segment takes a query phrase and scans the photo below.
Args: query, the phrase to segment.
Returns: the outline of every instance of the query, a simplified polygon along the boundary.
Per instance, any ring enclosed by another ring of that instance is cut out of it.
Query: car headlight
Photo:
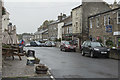
[[[110,49],[107,49],[107,51],[110,51]]]
[[[99,51],[99,49],[95,48],[94,49],[95,51]]]
[[[69,47],[67,44],[66,47]]]

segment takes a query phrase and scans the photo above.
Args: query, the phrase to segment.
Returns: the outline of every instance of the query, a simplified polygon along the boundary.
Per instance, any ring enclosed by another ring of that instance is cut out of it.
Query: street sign
[[[106,32],[112,32],[112,25],[107,25],[106,28]]]

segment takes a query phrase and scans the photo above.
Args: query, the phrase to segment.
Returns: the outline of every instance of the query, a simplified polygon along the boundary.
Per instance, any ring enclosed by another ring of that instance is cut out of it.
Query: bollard
[[[28,56],[26,65],[34,66],[35,60],[35,58],[33,57],[29,57]]]

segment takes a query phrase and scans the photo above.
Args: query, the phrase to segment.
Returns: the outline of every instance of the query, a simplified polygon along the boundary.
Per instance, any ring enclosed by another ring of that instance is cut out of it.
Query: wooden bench
[[[20,60],[22,60],[21,56],[24,56],[24,53],[20,53],[20,49],[21,48],[17,47],[12,48],[14,47],[10,48],[2,48],[3,52],[2,51],[2,55],[4,55],[6,59],[6,57],[11,57],[11,55],[14,61],[14,56],[18,56]]]

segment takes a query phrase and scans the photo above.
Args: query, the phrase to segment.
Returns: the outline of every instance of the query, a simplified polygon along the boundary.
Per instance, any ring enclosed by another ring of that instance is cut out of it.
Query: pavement
[[[46,64],[51,70],[51,74],[55,77],[53,78],[118,78],[118,60],[116,60],[105,58],[93,58],[82,56],[81,53],[77,52],[64,52],[60,51],[60,49],[59,48],[51,47],[28,47],[25,49],[34,49],[36,53],[35,52],[36,57],[40,58],[41,62],[42,63]]]
[[[17,55],[15,58],[15,60],[12,60],[11,56],[9,59],[7,56],[7,59],[3,60],[2,77],[5,78],[19,78],[17,77],[21,78],[19,77],[26,78],[49,78],[49,75],[47,74],[41,75],[37,75],[35,72],[35,66],[28,66],[26,65],[27,59],[25,56],[22,56],[22,60],[20,61],[18,57]]]

